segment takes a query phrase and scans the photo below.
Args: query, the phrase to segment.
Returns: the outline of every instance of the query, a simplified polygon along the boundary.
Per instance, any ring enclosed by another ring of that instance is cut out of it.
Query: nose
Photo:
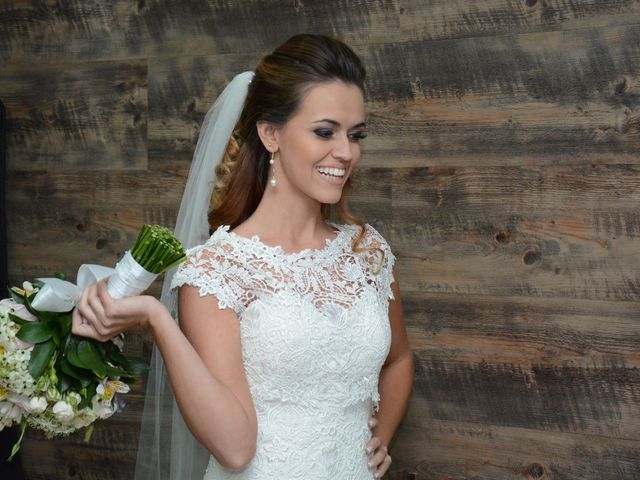
[[[353,153],[352,149],[357,147],[357,145],[350,142],[347,136],[337,136],[337,140],[332,153],[333,157],[339,160],[346,161],[351,161],[353,157]]]

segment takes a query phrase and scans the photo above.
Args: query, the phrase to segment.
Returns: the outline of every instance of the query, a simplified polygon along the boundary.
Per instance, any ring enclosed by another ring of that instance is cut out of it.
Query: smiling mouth
[[[347,169],[343,168],[318,167],[315,169],[321,174],[328,177],[333,178],[342,178],[346,175]]]

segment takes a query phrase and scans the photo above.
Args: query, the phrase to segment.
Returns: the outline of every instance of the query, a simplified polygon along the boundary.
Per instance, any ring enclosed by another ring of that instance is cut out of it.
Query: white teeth
[[[346,169],[338,168],[317,167],[317,170],[321,173],[328,175],[339,177],[343,177],[346,173]]]

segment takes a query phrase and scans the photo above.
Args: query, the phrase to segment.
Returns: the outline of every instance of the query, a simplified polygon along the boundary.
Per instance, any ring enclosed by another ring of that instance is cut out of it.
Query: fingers
[[[84,289],[81,295],[81,297],[76,307],[76,309],[80,315],[81,323],[86,324],[95,324],[97,320],[96,316],[91,307],[88,300],[90,295],[90,287]]]
[[[109,316],[113,316],[115,312],[113,312],[115,305],[114,299],[110,295],[108,292],[107,279],[101,279],[97,284],[97,295],[101,302],[104,307],[104,311],[109,312]]]
[[[382,444],[381,439],[380,441],[379,437],[373,436],[367,444],[366,449],[365,449],[367,454],[369,455],[370,454],[380,447]]]
[[[382,444],[382,442],[379,437],[374,436],[368,443],[365,450],[368,456],[367,465],[370,470],[374,472],[374,478],[381,478],[386,472],[390,466],[392,461],[391,457],[388,453],[388,448]],[[370,418],[370,424],[372,423]]]
[[[371,430],[375,428],[377,426],[378,422],[377,418],[376,418],[372,416],[372,417],[369,418],[368,425]]]
[[[386,473],[390,466],[392,462],[392,458],[391,457],[387,452],[381,464],[379,464],[378,468],[375,472],[373,477],[377,479],[380,478]]]
[[[91,338],[98,340],[98,333],[88,321],[83,317],[78,308],[75,308],[72,313],[72,333],[75,335]]]
[[[102,341],[104,341],[109,338],[105,323],[106,318],[105,309],[98,294],[99,285],[94,283],[83,290],[81,297],[72,314],[72,333]]]

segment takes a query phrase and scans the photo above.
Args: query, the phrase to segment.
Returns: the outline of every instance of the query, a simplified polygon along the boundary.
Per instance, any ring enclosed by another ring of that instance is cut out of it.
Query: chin
[[[318,195],[314,197],[318,201],[323,204],[337,204],[340,200],[342,196],[342,191],[331,194]]]

